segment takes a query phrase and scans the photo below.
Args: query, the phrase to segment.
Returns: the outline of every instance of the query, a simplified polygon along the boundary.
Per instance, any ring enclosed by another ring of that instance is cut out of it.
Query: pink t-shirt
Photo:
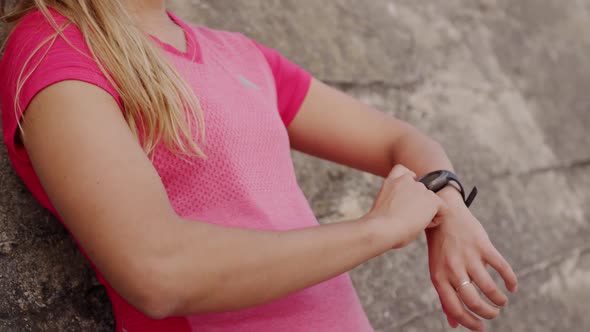
[[[207,144],[203,147],[208,159],[185,160],[160,146],[156,150],[152,163],[160,176],[172,205],[177,213],[186,219],[242,228],[274,230],[288,230],[318,225],[316,219],[296,181],[286,127],[296,114],[309,88],[311,76],[279,54],[239,34],[188,25],[171,13],[171,18],[184,30],[187,41],[187,52],[182,52],[154,38],[167,58],[194,90],[204,111]],[[118,331],[284,331],[363,332],[372,330],[349,278],[346,274],[267,304],[235,312],[193,315],[153,321],[126,302],[97,270],[97,275],[106,288],[112,303]],[[63,32],[70,43],[59,37],[51,44],[46,45],[27,62],[34,50],[55,31],[39,12],[33,12],[23,19],[11,35],[0,63],[0,94],[4,137],[10,159],[16,171],[33,194],[44,206],[57,216],[32,167],[25,149],[16,141],[19,118],[15,104],[17,82],[22,70],[29,76],[17,101],[24,110],[37,93],[51,84],[65,80],[78,80],[101,87],[121,105],[120,98],[93,61],[79,30],[72,24]],[[58,23],[66,22],[64,17],[51,11]]]

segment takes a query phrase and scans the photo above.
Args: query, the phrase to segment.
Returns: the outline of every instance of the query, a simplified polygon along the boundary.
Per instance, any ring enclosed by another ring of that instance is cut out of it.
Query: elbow
[[[145,295],[137,305],[137,309],[146,316],[150,318],[155,320],[159,320],[164,319],[169,317],[180,316],[178,302],[169,294],[161,293],[161,291],[153,290],[150,295]]]
[[[146,300],[138,304],[137,309],[143,314],[151,319],[155,320],[159,320],[174,316],[175,316],[174,311],[170,305],[171,304],[166,304],[159,301]]]
[[[160,320],[170,317],[190,315],[209,311],[202,306],[209,301],[204,300],[208,298],[206,289],[199,286],[203,284],[196,281],[187,285],[183,283],[184,278],[175,271],[168,269],[155,272],[153,269],[137,275],[145,276],[142,282],[136,283],[135,290],[135,305],[138,310],[148,317],[155,320]]]
[[[111,284],[115,289],[127,302],[144,315],[155,320],[160,320],[169,317],[176,316],[181,302],[180,293],[175,286],[178,281],[170,265],[159,259],[135,256],[133,259],[129,259],[126,264],[122,264],[127,268],[123,269],[119,268],[119,273],[112,275],[113,279],[109,280]]]
[[[119,273],[112,275],[117,279],[126,281],[118,283],[121,287],[117,290],[129,303],[146,316],[155,320],[160,320],[165,318],[189,315],[207,311],[206,305],[210,300],[216,281],[212,279],[209,269],[204,268],[200,269],[191,268],[189,262],[199,259],[191,256],[187,256],[186,251],[183,246],[178,246],[177,242],[172,241],[164,243],[163,239],[159,245],[147,244],[137,250],[135,255],[128,255],[117,269]],[[178,238],[176,235],[165,238]],[[111,284],[116,285],[115,279]]]
[[[148,277],[150,280],[145,280],[136,283],[134,292],[130,297],[133,301],[129,301],[138,310],[146,316],[155,320],[159,320],[178,315],[180,301],[179,296],[175,290],[164,280],[158,280],[153,273],[152,275]]]

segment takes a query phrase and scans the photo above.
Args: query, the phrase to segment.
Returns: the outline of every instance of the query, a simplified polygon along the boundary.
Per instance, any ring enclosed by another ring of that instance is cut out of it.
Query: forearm
[[[401,164],[407,167],[416,173],[418,177],[437,170],[445,170],[454,171],[452,164],[441,144],[408,124],[406,124],[404,134],[392,143],[388,168],[390,168],[397,164]],[[450,186],[440,191],[438,194],[448,202],[455,201],[461,198],[458,191]]]
[[[424,134],[417,129],[407,124],[404,129],[404,134],[391,143],[390,162],[389,169],[397,164],[402,164],[415,172],[417,176],[421,176],[435,170],[453,170],[453,166],[447,155],[441,145],[435,140]],[[385,177],[387,174],[383,174]]]
[[[176,228],[173,254],[164,261],[169,281],[181,296],[172,310],[172,315],[183,315],[196,313],[235,310],[253,306],[271,301],[319,283],[348,271],[360,264],[390,249],[392,244],[384,241],[382,236],[370,226],[370,222],[359,220],[298,230],[282,232],[258,231],[227,228],[196,222],[180,222]]]

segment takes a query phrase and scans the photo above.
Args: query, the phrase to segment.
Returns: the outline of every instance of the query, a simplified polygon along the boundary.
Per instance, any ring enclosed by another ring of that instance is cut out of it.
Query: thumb
[[[435,195],[437,196],[439,200],[439,204],[438,211],[437,215],[435,219],[441,219],[447,215],[448,215],[450,208],[446,201],[438,196],[439,195]]]
[[[448,204],[441,198],[436,194],[432,193],[433,198],[436,200],[437,211],[436,214],[430,223],[427,227],[428,228],[434,228],[438,226],[444,221],[444,217],[448,214],[449,208]]]
[[[413,178],[417,178],[415,173],[404,166],[400,164],[396,164],[392,169],[389,174],[387,178],[393,180],[405,175],[408,174]]]
[[[435,218],[435,220],[434,218],[426,228],[428,229],[433,228],[435,228],[439,226],[441,222],[442,221],[438,219],[440,218]]]
[[[430,191],[432,199],[434,200],[433,204],[434,203],[437,209],[437,212],[435,217],[443,217],[448,214],[449,210],[449,207],[446,201],[433,191]]]

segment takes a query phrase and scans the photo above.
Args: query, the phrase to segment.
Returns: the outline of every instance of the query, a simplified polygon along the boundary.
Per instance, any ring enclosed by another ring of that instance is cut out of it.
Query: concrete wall
[[[481,193],[473,209],[520,277],[520,291],[496,322],[490,323],[491,331],[586,331],[590,323],[586,310],[590,307],[590,152],[590,59],[590,0],[526,0],[421,0],[324,1],[302,0],[224,0],[190,1],[170,0],[170,5],[176,12],[192,22],[245,33],[277,49],[312,72],[317,77],[381,109],[409,121],[444,143],[461,176],[469,183],[478,183]],[[114,329],[108,301],[101,287],[61,226],[32,199],[13,172],[2,147],[0,151],[0,331],[66,330],[71,331],[106,331]],[[408,247],[371,261],[351,274],[376,331],[448,331],[428,275],[424,238]],[[380,183],[380,179],[295,153],[298,178],[319,219],[324,223],[361,216],[369,207]]]

